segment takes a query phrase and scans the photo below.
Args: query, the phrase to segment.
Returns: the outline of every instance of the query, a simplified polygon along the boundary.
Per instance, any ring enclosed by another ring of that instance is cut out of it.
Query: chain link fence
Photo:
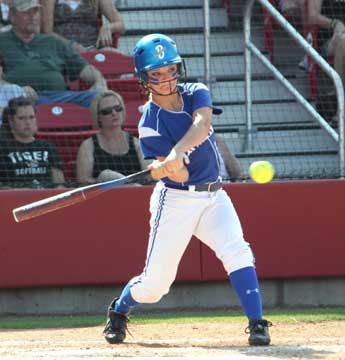
[[[249,181],[248,170],[250,163],[256,160],[270,160],[276,169],[275,180],[339,178],[338,144],[275,78],[272,73],[257,58],[253,57],[251,70],[252,112],[253,126],[251,130],[254,145],[249,150],[246,145],[247,126],[245,100],[245,75],[243,21],[245,1],[210,0],[210,79],[207,83],[211,91],[214,105],[223,109],[223,114],[213,116],[213,127],[221,144],[219,149],[227,148],[237,159],[242,169],[241,174],[235,173],[228,154],[224,153],[222,173],[224,180]],[[87,91],[91,85],[85,76],[80,82],[81,58],[92,64],[104,74],[108,88],[122,94],[126,116],[123,125],[125,131],[133,136],[135,147],[137,132],[136,127],[148,95],[140,87],[133,68],[132,51],[136,42],[145,34],[160,32],[172,37],[176,42],[186,66],[186,81],[196,81],[205,82],[204,43],[204,0],[116,0],[114,4],[123,21],[125,29],[119,36],[114,32],[112,47],[118,49],[95,49],[90,47],[87,52],[64,53],[66,48],[71,49],[76,37],[61,47],[57,40],[44,42],[44,50],[35,44],[38,34],[28,43],[17,37],[5,4],[1,5],[2,12],[0,34],[0,57],[3,74],[0,86],[0,107],[3,112],[11,99],[22,95],[36,99],[46,90],[58,90]],[[78,179],[76,167],[79,148],[82,143],[99,132],[99,127],[88,107],[70,103],[60,98],[59,103],[36,104],[35,113],[23,116],[35,118],[20,120],[17,112],[7,109],[1,118],[2,123],[0,142],[0,181],[3,188],[14,187],[28,187],[77,186],[83,183]],[[338,133],[337,106],[335,91],[330,80],[301,48],[272,18],[259,3],[255,3],[251,21],[253,42]],[[334,66],[334,57],[327,54],[319,39],[321,26],[317,24],[317,15],[310,16],[306,1],[270,1],[296,29]],[[113,160],[112,168],[119,166],[123,174],[122,154],[115,145],[108,146],[100,141],[100,151],[105,151]],[[107,18],[106,14],[98,13],[94,28],[97,37],[104,23],[111,27],[113,18]],[[64,88],[53,89],[60,80],[53,79],[48,73],[53,68],[53,75],[60,71],[64,80]],[[88,19],[84,8],[80,21],[91,25],[94,17]],[[340,22],[330,20],[330,30],[341,27]],[[44,70],[47,82],[38,83]],[[92,159],[86,162],[89,170],[95,166]],[[82,1],[80,6],[92,5],[93,1]],[[131,173],[137,167],[129,165],[126,174]],[[91,171],[90,181],[100,181]],[[35,139],[41,141],[38,146],[29,146]],[[83,154],[93,155],[92,147]],[[139,160],[133,154],[133,163]],[[56,63],[56,53],[61,61]],[[65,57],[70,60],[65,67]]]

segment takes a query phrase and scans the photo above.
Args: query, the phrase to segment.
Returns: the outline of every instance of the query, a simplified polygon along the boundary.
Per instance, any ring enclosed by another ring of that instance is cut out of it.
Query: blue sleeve
[[[158,157],[166,157],[170,152],[173,146],[174,146],[170,140],[165,137],[161,136],[152,136],[150,137],[140,138],[140,144],[141,150],[145,159],[154,159]]]
[[[204,84],[198,83],[200,84],[195,84],[196,86],[193,93],[192,110],[193,112],[198,109],[204,107],[212,107],[212,102],[209,90],[208,89]]]

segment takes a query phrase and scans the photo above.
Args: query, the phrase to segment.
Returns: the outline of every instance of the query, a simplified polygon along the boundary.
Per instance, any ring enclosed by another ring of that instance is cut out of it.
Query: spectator
[[[13,29],[5,33],[0,33],[0,66],[4,71],[3,80],[9,83],[26,86],[30,93],[32,99],[38,98],[37,104],[57,102],[71,102],[88,108],[94,96],[101,90],[106,89],[106,83],[101,73],[95,68],[87,63],[74,51],[60,40],[50,35],[39,34],[40,26],[40,5],[38,0],[11,0],[9,16]],[[79,78],[93,85],[91,89],[86,91],[68,91],[65,82],[66,74],[71,80]]]
[[[10,99],[8,106],[4,109],[3,124],[1,128],[0,153],[0,183],[5,186],[16,187],[32,187],[37,188],[57,186],[62,186],[64,182],[63,165],[61,160],[54,147],[46,141],[35,139],[35,135],[37,131],[37,126],[35,110],[33,104],[28,98],[22,97]]]
[[[24,96],[31,96],[31,93],[30,88],[25,87],[21,87],[17,85],[13,84],[9,84],[2,80],[2,69],[0,66],[0,125],[1,127],[3,109],[8,105],[8,101],[13,98],[15,97]],[[36,100],[38,99],[33,99]]]
[[[345,79],[345,5],[345,1],[327,0],[308,0],[308,20],[311,25],[318,25],[320,28],[318,32],[318,46],[320,53],[324,56],[334,56],[334,67],[340,76],[344,85]]]
[[[95,123],[95,127],[100,129],[97,134],[83,141],[79,149],[77,157],[77,180],[81,183],[91,183],[111,180],[119,178],[141,170],[146,168],[145,163],[140,152],[138,140],[121,129],[126,116],[123,99],[119,94],[112,91],[105,91],[97,95],[91,105],[91,113]]]
[[[303,27],[306,23],[305,18],[305,8],[306,0],[279,0],[279,7],[281,12],[288,21],[290,22],[298,29],[302,32],[304,31]],[[301,60],[298,64],[298,66],[301,70],[308,71],[308,60],[307,55],[304,55]],[[308,41],[308,36],[307,39]]]
[[[294,24],[300,27],[303,23],[304,25],[305,4],[305,0],[280,0],[279,3],[280,9],[284,16],[288,18]]]
[[[42,32],[49,34],[53,34],[63,40],[66,44],[70,44],[72,48],[80,53],[101,48],[110,49],[114,50],[113,45],[113,33],[124,33],[125,29],[121,15],[113,4],[111,0],[76,0],[72,1],[66,0],[42,0]],[[104,18],[100,28],[97,24],[100,17]]]
[[[17,85],[13,84],[6,84],[2,79],[2,70],[0,67],[0,125],[1,127],[3,109],[7,106],[8,102],[11,98],[17,97],[26,95],[25,94],[25,93],[24,89],[23,89]]]
[[[216,134],[216,142],[220,155],[220,175],[223,179],[227,179],[234,180],[242,178],[242,171],[241,166],[239,162],[236,157],[232,153],[224,141],[222,137],[218,134]]]
[[[0,32],[5,32],[11,29],[11,26],[9,22],[8,15],[9,9],[8,4],[8,0],[0,0]]]
[[[1,79],[0,81],[0,125],[1,127],[3,109],[8,105],[8,101],[13,98],[26,95],[23,89],[17,85],[13,84],[2,84]]]
[[[339,74],[344,86],[345,82],[345,1],[327,0],[308,0],[308,19],[310,24],[319,26],[319,29],[317,37],[318,41],[318,48],[321,55],[325,57],[334,56],[334,69]],[[325,108],[327,104],[327,114],[328,120],[332,126],[336,127],[338,122],[338,113],[336,113],[336,102],[335,91],[334,89],[329,92],[321,95],[322,100],[318,106],[320,108]],[[332,116],[335,112],[336,114]]]

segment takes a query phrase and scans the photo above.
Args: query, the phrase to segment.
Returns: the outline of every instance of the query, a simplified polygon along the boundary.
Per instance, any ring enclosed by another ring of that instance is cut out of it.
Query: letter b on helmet
[[[136,71],[140,79],[145,82],[147,81],[147,77],[146,72],[156,69],[174,64],[179,64],[183,61],[178,53],[175,42],[168,36],[161,34],[152,34],[144,37],[137,42],[133,53]]]

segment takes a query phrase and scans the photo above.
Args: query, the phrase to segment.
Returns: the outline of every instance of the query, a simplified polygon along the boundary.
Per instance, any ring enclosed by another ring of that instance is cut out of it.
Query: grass
[[[0,329],[21,329],[66,328],[89,327],[105,325],[105,316],[88,315],[86,316],[11,316],[0,317]],[[240,311],[208,311],[189,311],[149,313],[145,314],[141,313],[135,314],[131,319],[131,323],[136,324],[158,323],[162,322],[167,323],[215,322],[243,322],[247,320]],[[336,320],[345,321],[345,308],[320,308],[318,309],[279,309],[269,310],[265,312],[265,317],[273,322],[283,322],[287,323],[306,322],[318,322]]]

